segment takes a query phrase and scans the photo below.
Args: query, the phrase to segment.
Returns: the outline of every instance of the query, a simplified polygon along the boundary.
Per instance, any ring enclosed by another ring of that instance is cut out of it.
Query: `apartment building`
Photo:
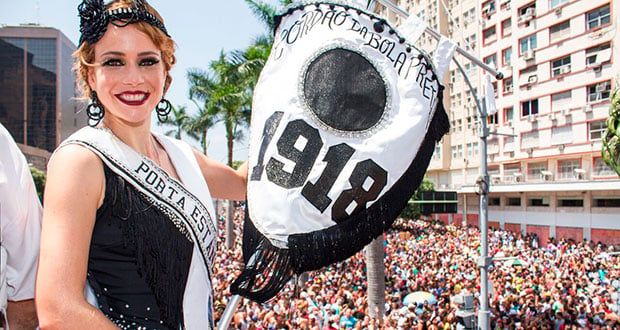
[[[63,33],[56,29],[37,25],[0,26],[0,122],[9,130],[30,163],[41,169],[45,169],[51,153],[62,140],[81,127],[86,126],[86,115],[78,110],[82,108],[76,101],[76,89],[75,76],[72,70],[73,60],[72,55],[76,47]]]
[[[601,159],[601,138],[606,126],[612,91],[617,82],[620,65],[617,44],[620,30],[613,0],[490,0],[484,1],[462,0],[401,0],[392,2],[410,13],[426,20],[428,24],[503,74],[504,78],[494,83],[498,112],[489,117],[488,170],[490,180],[489,213],[489,226],[537,234],[542,244],[550,237],[620,244],[620,178]],[[478,224],[479,200],[474,184],[480,172],[479,119],[474,97],[458,67],[453,63],[444,81],[447,87],[443,100],[451,121],[451,131],[437,147],[426,176],[434,181],[438,190],[457,190],[459,197],[459,214],[436,216],[446,222]],[[483,94],[484,70],[457,54],[457,58],[479,97]],[[429,51],[434,50],[434,41],[425,35],[419,43]],[[379,7],[380,14],[387,9]]]

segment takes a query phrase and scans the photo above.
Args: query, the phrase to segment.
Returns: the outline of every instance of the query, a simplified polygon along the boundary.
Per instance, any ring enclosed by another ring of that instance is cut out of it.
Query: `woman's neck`
[[[154,159],[157,155],[155,143],[150,128],[150,120],[146,121],[142,124],[138,125],[132,125],[116,120],[105,120],[108,118],[105,118],[102,126],[110,130],[122,141],[133,149],[149,158]]]

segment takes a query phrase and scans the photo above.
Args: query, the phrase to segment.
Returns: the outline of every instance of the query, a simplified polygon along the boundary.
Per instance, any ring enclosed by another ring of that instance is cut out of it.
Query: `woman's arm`
[[[56,152],[49,163],[47,180],[45,189],[39,265],[36,283],[36,303],[41,329],[96,329],[117,329],[98,309],[89,304],[84,296],[89,249],[97,208],[101,204],[105,187],[102,163],[91,151],[76,145],[70,145],[62,148]]]
[[[245,200],[247,188],[247,179],[248,171],[247,162],[245,162],[236,170],[224,164],[215,161],[211,159],[194,149],[194,153],[211,193],[212,197],[221,199],[240,200]]]

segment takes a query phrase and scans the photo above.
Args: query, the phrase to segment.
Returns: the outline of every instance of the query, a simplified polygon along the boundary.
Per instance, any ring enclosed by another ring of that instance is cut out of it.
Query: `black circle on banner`
[[[318,56],[308,65],[303,82],[303,90],[305,101],[312,112],[326,125],[336,130],[354,132],[370,129],[381,120],[387,104],[387,87],[381,75],[371,62],[357,52],[341,48],[336,48],[325,51]]]

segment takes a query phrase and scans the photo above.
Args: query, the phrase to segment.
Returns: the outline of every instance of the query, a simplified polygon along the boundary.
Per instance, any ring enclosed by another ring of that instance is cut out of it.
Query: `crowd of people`
[[[230,328],[239,329],[457,329],[457,306],[453,298],[458,295],[474,295],[476,304],[480,289],[477,262],[479,254],[479,230],[474,227],[465,228],[426,221],[398,219],[391,230],[385,234],[385,269],[386,281],[384,318],[368,310],[366,267],[363,251],[345,261],[307,274],[306,281],[291,281],[276,298],[262,305],[246,300],[236,309]],[[493,286],[490,292],[490,317],[492,329],[618,329],[620,325],[619,311],[620,257],[611,252],[620,248],[592,242],[575,242],[567,240],[538,242],[536,237],[498,229],[490,229],[489,254],[495,259],[488,274]],[[227,251],[221,243],[215,271],[216,314],[221,315],[230,298],[228,286],[241,270],[241,250],[238,245]],[[435,298],[406,305],[404,301],[408,294],[417,291],[429,292]],[[235,212],[236,243],[240,244],[243,210],[239,207]],[[224,217],[220,217],[220,235],[224,234]]]

